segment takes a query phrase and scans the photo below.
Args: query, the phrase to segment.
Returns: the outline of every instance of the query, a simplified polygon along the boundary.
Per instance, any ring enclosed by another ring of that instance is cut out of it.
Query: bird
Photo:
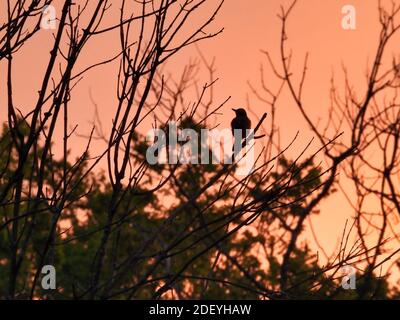
[[[251,121],[248,117],[245,109],[244,108],[240,108],[236,109],[232,108],[232,109],[235,113],[236,116],[231,122],[232,135],[236,138],[235,135],[235,130],[240,130],[241,136],[241,140],[247,136],[246,130],[249,130],[251,127]]]
[[[245,108],[240,108],[236,109],[232,108],[235,113],[236,117],[231,120],[231,126],[232,134],[234,138],[234,142],[232,148],[232,163],[235,162],[236,155],[239,153],[242,148],[242,142],[247,136],[246,130],[249,130],[251,127],[251,122],[247,115]],[[236,130],[236,135],[234,134]]]

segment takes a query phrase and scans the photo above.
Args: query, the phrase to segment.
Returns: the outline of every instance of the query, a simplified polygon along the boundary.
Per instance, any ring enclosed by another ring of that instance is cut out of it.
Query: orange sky
[[[330,101],[329,97],[330,79],[333,71],[339,84],[342,79],[341,62],[347,66],[355,88],[361,90],[365,87],[365,76],[368,64],[372,60],[378,40],[379,29],[377,11],[377,0],[300,0],[292,14],[288,25],[289,39],[288,45],[294,51],[293,70],[299,72],[306,52],[310,52],[308,77],[304,91],[304,99],[307,109],[315,121],[320,117],[325,120]],[[286,6],[292,1],[278,0],[227,0],[209,31],[224,27],[224,32],[216,38],[207,40],[198,45],[202,52],[209,60],[215,57],[216,61],[218,82],[215,88],[215,102],[219,105],[228,95],[233,97],[222,110],[223,114],[216,119],[222,126],[227,127],[233,115],[230,108],[241,105],[246,106],[246,97],[250,92],[247,81],[258,87],[260,63],[267,64],[259,49],[270,51],[274,59],[279,57],[280,20],[276,17],[282,4]],[[119,64],[113,63],[88,73],[75,90],[72,97],[70,123],[79,125],[78,130],[79,134],[87,134],[90,129],[94,108],[89,95],[90,90],[100,110],[105,129],[110,127],[116,100],[116,78]],[[14,87],[16,104],[24,111],[31,111],[47,61],[52,41],[52,31],[41,30],[35,37],[14,59],[15,67]],[[321,215],[313,218],[315,230],[322,245],[329,252],[334,249],[337,240],[341,235],[346,219],[353,214],[342,196],[338,195],[324,202]],[[289,142],[300,129],[300,135],[296,149],[300,147],[313,136],[306,124],[285,91],[278,105],[278,115],[277,124],[281,129],[282,143]],[[112,57],[118,52],[118,39],[114,32],[97,38],[93,38],[85,49],[81,61],[76,70],[81,70],[87,63],[99,61]],[[199,57],[195,47],[189,47],[171,60],[167,66],[168,71],[179,73],[191,57]],[[341,26],[342,15],[341,10],[345,4],[353,4],[357,11],[357,30],[343,30]],[[259,116],[268,109],[250,93],[250,107],[253,113]],[[111,9],[103,24],[105,26],[112,24],[115,20],[120,1],[115,0]],[[74,154],[79,154],[85,147],[86,139],[75,137],[72,144]],[[0,119],[5,122],[6,110],[6,96],[0,96]],[[276,78],[268,71],[265,81],[276,89]],[[0,67],[1,80],[0,85],[4,86],[5,73],[3,63]],[[207,73],[199,73],[200,83],[208,81]],[[98,150],[104,146],[95,144],[92,150]],[[210,9],[219,2],[210,0]],[[319,147],[318,143],[313,143],[313,151]],[[193,23],[199,22],[201,17],[196,17]],[[62,1],[55,0],[58,7]],[[253,123],[258,122],[253,115]]]

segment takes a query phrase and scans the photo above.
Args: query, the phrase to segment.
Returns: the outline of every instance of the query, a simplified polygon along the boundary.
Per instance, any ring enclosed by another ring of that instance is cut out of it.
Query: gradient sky
[[[294,10],[288,25],[288,47],[292,48],[294,53],[293,72],[299,72],[305,55],[309,51],[309,70],[304,92],[304,100],[307,110],[315,121],[326,118],[329,105],[330,78],[334,72],[339,88],[343,78],[340,64],[346,65],[355,89],[362,90],[366,86],[365,75],[373,58],[378,41],[379,29],[377,9],[378,0],[300,0]],[[215,57],[217,70],[216,75],[219,79],[215,88],[215,104],[217,105],[229,96],[233,96],[216,120],[223,126],[227,127],[233,115],[230,107],[245,106],[251,109],[253,123],[257,122],[256,115],[260,117],[268,108],[250,94],[248,80],[258,89],[260,63],[267,64],[260,50],[268,50],[274,59],[279,58],[280,21],[277,16],[281,5],[287,6],[292,1],[276,0],[226,0],[221,12],[208,30],[213,32],[224,26],[224,32],[216,38],[207,40],[199,44],[200,50],[207,59]],[[118,65],[114,63],[95,70],[86,75],[77,88],[73,91],[70,122],[79,125],[77,133],[86,134],[90,131],[90,123],[93,119],[94,108],[89,92],[97,104],[106,130],[110,127],[115,105],[116,81]],[[39,83],[47,63],[53,35],[50,31],[43,30],[15,57],[15,97],[17,105],[24,111],[31,110],[39,87]],[[342,196],[337,195],[324,202],[321,215],[313,218],[314,228],[320,242],[327,251],[333,250],[341,233],[346,220],[353,214]],[[278,113],[277,124],[281,130],[282,143],[289,142],[300,129],[300,137],[297,143],[298,149],[313,136],[285,91],[278,105]],[[118,38],[112,33],[104,36],[93,38],[85,50],[81,61],[76,70],[81,70],[86,64],[114,56],[118,51]],[[167,67],[168,71],[178,74],[191,58],[198,57],[198,52],[194,46],[186,49],[170,61]],[[344,30],[341,26],[342,16],[342,6],[352,4],[356,8],[357,30]],[[103,23],[106,27],[114,22],[120,1],[111,1],[113,6]],[[79,154],[85,147],[86,139],[75,137],[73,141],[73,154]],[[266,68],[265,80],[275,89],[278,83],[270,70]],[[6,97],[2,96],[0,100],[0,120],[5,121]],[[199,83],[208,82],[208,75],[204,72],[199,73]],[[3,63],[0,67],[1,80],[0,85],[4,85],[5,74]],[[194,27],[207,12],[203,13],[192,22]],[[214,7],[219,1],[210,1],[210,8]],[[313,143],[313,151],[319,147],[318,143]],[[249,93],[250,106],[246,102],[246,98]],[[55,0],[57,7],[63,1]],[[101,145],[94,145],[94,149],[101,148]]]

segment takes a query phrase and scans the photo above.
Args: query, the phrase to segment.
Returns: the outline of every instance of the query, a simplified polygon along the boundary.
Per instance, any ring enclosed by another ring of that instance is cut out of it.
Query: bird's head
[[[241,117],[247,117],[247,113],[246,113],[245,109],[241,108],[236,109],[232,108],[233,111],[235,112],[236,116]]]

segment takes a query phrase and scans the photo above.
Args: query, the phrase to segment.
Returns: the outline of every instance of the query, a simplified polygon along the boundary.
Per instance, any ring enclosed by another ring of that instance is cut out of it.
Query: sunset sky
[[[378,0],[300,0],[290,18],[288,26],[288,47],[293,50],[294,58],[292,63],[295,80],[299,78],[305,54],[309,52],[309,69],[304,91],[305,107],[316,123],[320,117],[323,124],[330,104],[329,96],[330,80],[334,74],[339,91],[343,84],[342,64],[346,66],[355,89],[362,93],[366,85],[365,76],[375,54],[379,33],[379,25],[377,8]],[[268,108],[251,93],[247,82],[260,89],[260,65],[264,64],[266,81],[274,90],[279,83],[270,69],[261,50],[268,50],[275,61],[279,63],[280,20],[277,16],[282,5],[287,7],[292,1],[276,0],[226,0],[220,12],[207,31],[211,32],[224,28],[223,33],[216,37],[187,48],[170,60],[165,70],[178,76],[190,59],[199,58],[198,49],[210,62],[214,57],[217,70],[215,76],[219,79],[215,86],[215,105],[232,96],[215,120],[227,128],[233,116],[232,107],[243,106],[251,109],[251,117],[254,124]],[[90,133],[90,123],[93,119],[94,107],[90,94],[98,107],[105,130],[109,129],[116,100],[116,78],[118,71],[118,63],[111,63],[88,73],[73,92],[70,123],[78,125],[78,134],[83,135]],[[52,31],[41,30],[15,59],[15,102],[24,112],[31,110],[47,63],[53,38]],[[319,216],[313,217],[314,230],[321,244],[329,254],[335,248],[346,221],[354,213],[342,195],[338,194],[324,202]],[[292,140],[296,132],[300,131],[299,139],[290,154],[293,158],[297,153],[313,136],[285,89],[277,105],[277,124],[280,128],[283,145]],[[116,32],[91,39],[76,70],[81,70],[88,64],[115,56],[118,52],[118,38]],[[356,30],[343,30],[342,25],[342,7],[349,4],[356,8]],[[86,138],[75,136],[71,143],[72,154],[76,155],[83,151],[86,145]],[[112,6],[101,26],[105,27],[117,22],[118,4]],[[6,96],[1,96],[0,101],[0,120],[6,121]],[[198,75],[199,84],[208,82],[208,75],[204,69]],[[91,150],[94,155],[105,147],[101,142],[96,142]],[[315,139],[311,149],[315,151],[321,146]],[[209,9],[215,8],[219,1],[210,1]],[[348,182],[342,180],[343,185],[351,188]],[[201,13],[193,23],[202,19]],[[3,75],[0,85],[5,86]],[[308,232],[310,242],[315,243]],[[56,6],[63,2],[55,0]],[[398,47],[390,49],[395,53]],[[0,73],[4,75],[4,69],[0,69]],[[144,132],[149,128],[140,128]],[[195,101],[195,96],[189,99]],[[250,102],[247,106],[247,96]],[[322,154],[319,160],[324,160]]]

